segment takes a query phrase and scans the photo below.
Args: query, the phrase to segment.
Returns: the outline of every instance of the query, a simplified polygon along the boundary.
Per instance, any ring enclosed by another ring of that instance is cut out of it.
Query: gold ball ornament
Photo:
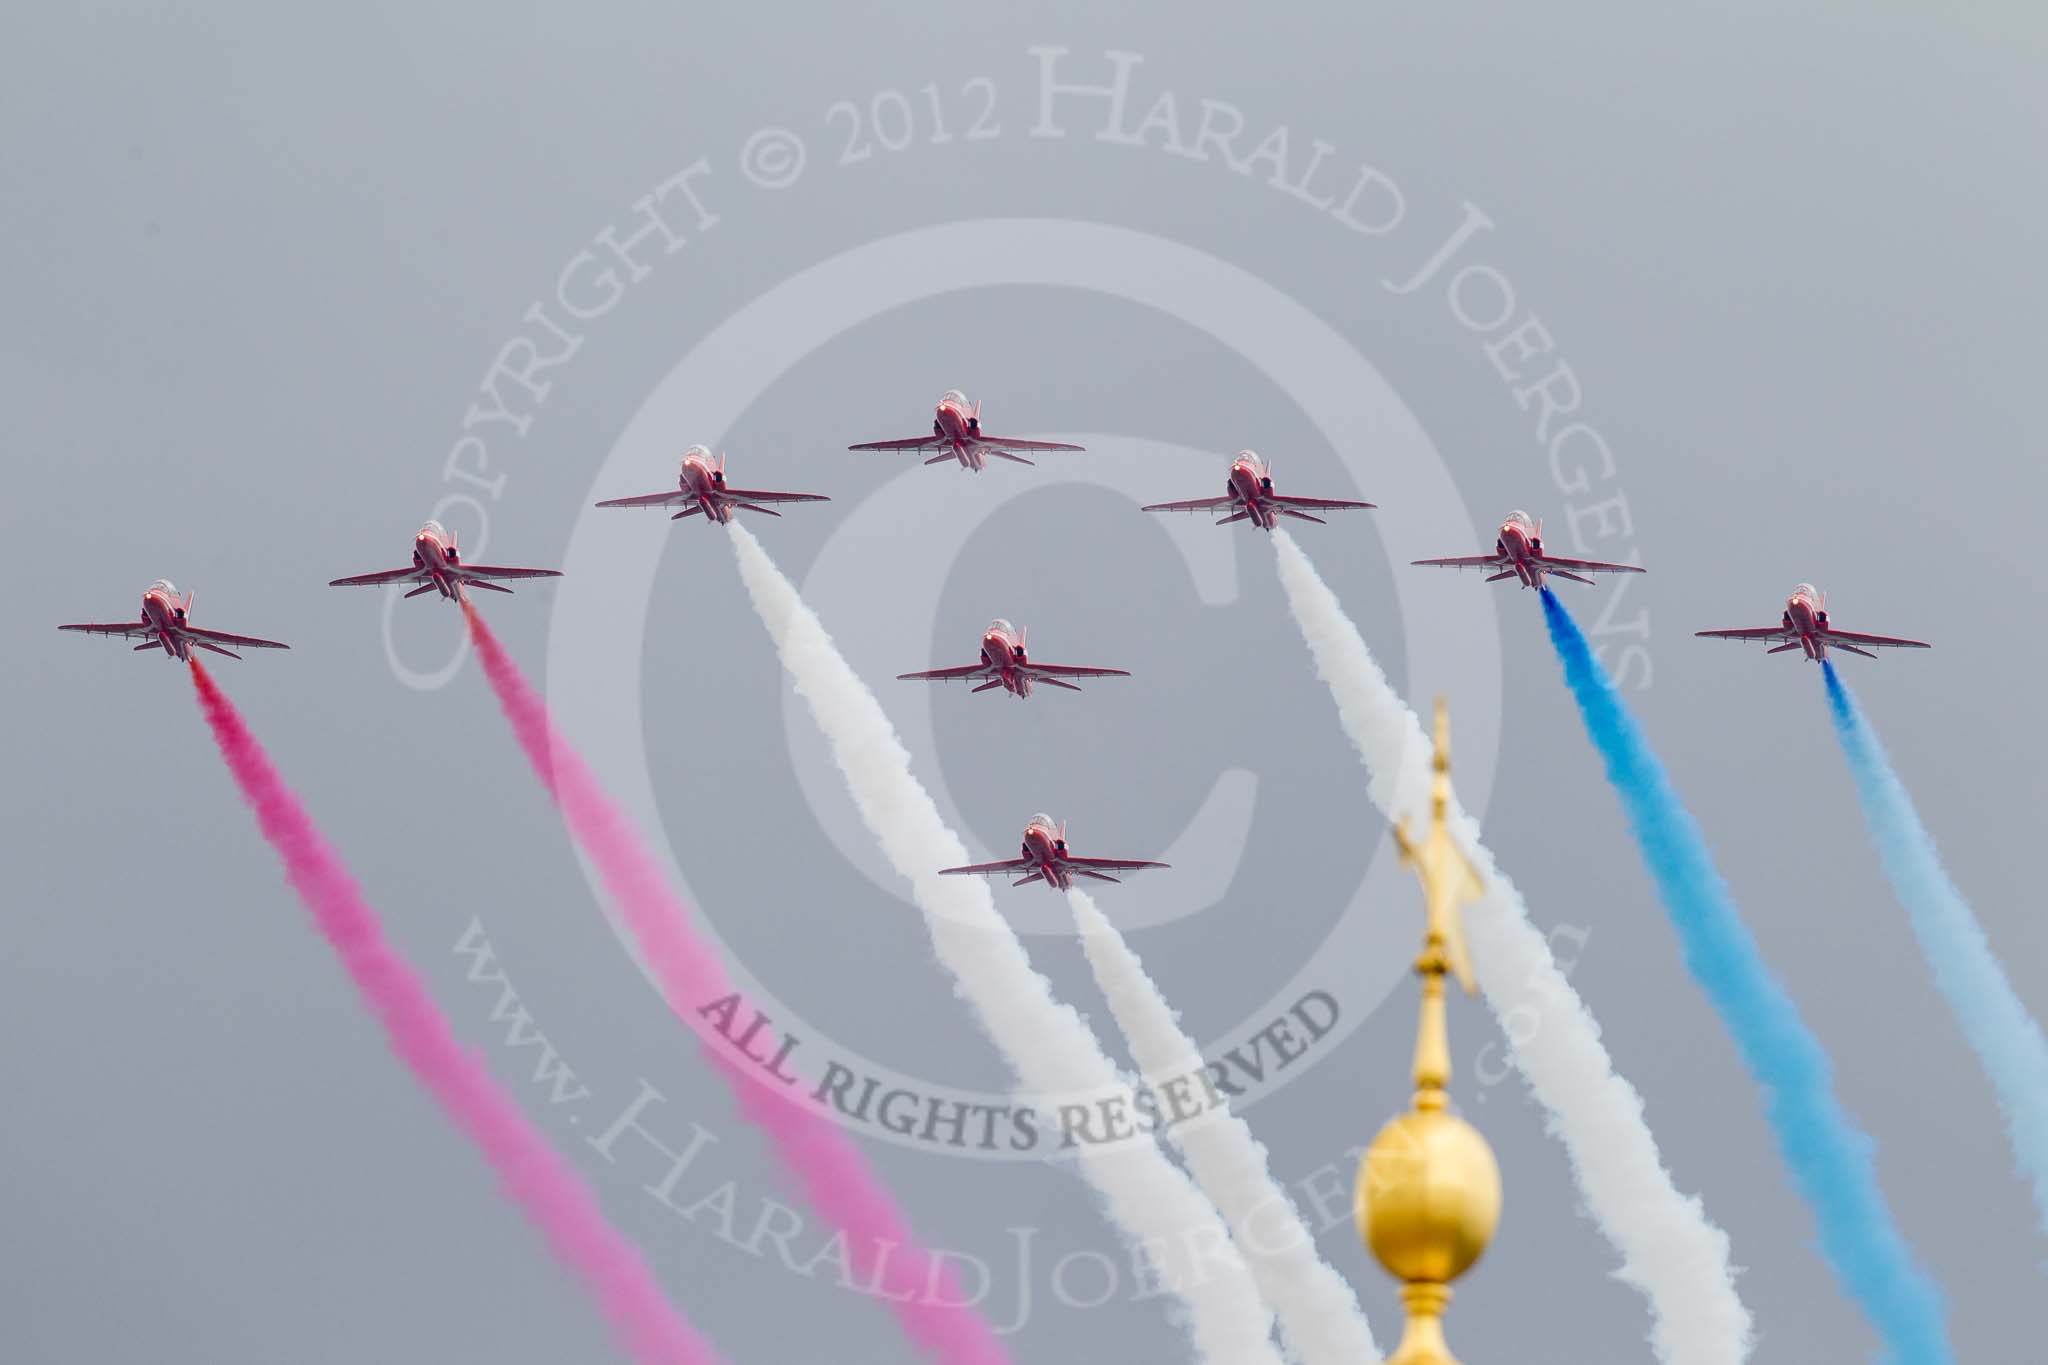
[[[1499,1168],[1485,1137],[1464,1120],[1442,1109],[1423,1109],[1396,1116],[1377,1135],[1360,1167],[1354,1205],[1358,1225],[1369,1248],[1389,1274],[1407,1283],[1447,1284],[1465,1272],[1485,1250],[1497,1226],[1503,1196]]]

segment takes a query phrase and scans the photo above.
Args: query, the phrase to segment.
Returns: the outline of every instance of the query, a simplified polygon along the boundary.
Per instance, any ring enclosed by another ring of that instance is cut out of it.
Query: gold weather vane
[[[1446,703],[1439,697],[1435,710],[1435,743],[1429,827],[1419,846],[1409,838],[1405,816],[1394,831],[1403,864],[1416,869],[1423,887],[1427,917],[1426,954],[1440,951],[1469,997],[1476,992],[1462,927],[1461,905],[1478,900],[1484,891],[1475,868],[1450,834],[1449,724]]]
[[[1475,869],[1451,836],[1448,725],[1445,703],[1437,700],[1434,771],[1429,829],[1418,844],[1401,824],[1394,829],[1404,863],[1417,869],[1428,915],[1424,950],[1414,965],[1422,980],[1421,1014],[1415,1055],[1413,1107],[1386,1124],[1368,1149],[1359,1171],[1353,1209],[1360,1234],[1387,1272],[1402,1281],[1407,1318],[1403,1339],[1385,1365],[1457,1365],[1444,1340],[1442,1321],[1454,1281],[1478,1259],[1492,1238],[1500,1212],[1501,1188],[1498,1166],[1482,1134],[1450,1111],[1447,1090],[1450,1072],[1444,977],[1454,971],[1469,994],[1474,988],[1459,910],[1484,892]]]

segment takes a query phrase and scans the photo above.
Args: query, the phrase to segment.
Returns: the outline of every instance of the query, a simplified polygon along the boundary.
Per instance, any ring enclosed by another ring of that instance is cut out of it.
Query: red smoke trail
[[[816,1210],[844,1237],[854,1282],[887,1299],[910,1339],[948,1365],[1007,1365],[1009,1357],[985,1319],[966,1301],[948,1264],[921,1248],[904,1215],[854,1144],[830,1119],[771,1089],[769,1082],[748,1074],[739,1060],[700,1034],[706,1060],[725,1078],[744,1117],[764,1131]],[[624,915],[673,1013],[688,1024],[703,1006],[734,994],[719,957],[692,928],[690,912],[670,890],[661,871],[581,759],[554,729],[542,699],[534,692],[472,606],[463,604],[484,670],[525,753]]]
[[[532,1126],[477,1059],[458,1041],[421,980],[384,938],[379,920],[333,848],[328,844],[224,694],[195,658],[190,670],[219,748],[268,840],[285,863],[289,880],[340,958],[356,987],[385,1026],[392,1047],[450,1116],[483,1151],[510,1196],[542,1230],[556,1253],[593,1289],[631,1356],[647,1365],[712,1365],[722,1359],[668,1301],[638,1251],[607,1224],[593,1196],[574,1171]]]

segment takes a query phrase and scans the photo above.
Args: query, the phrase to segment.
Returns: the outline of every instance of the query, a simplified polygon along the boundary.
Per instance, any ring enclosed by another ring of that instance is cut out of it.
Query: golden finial
[[[1414,867],[1422,884],[1427,915],[1424,948],[1415,965],[1424,989],[1414,1067],[1413,1110],[1390,1121],[1374,1140],[1361,1165],[1355,1195],[1355,1217],[1362,1237],[1387,1271],[1401,1281],[1408,1318],[1403,1340],[1386,1365],[1458,1365],[1444,1341],[1441,1319],[1451,1295],[1450,1284],[1477,1260],[1494,1234],[1501,1203],[1500,1175],[1490,1147],[1476,1129],[1449,1111],[1446,1091],[1450,1070],[1443,977],[1454,970],[1469,994],[1474,985],[1462,931],[1461,906],[1483,894],[1478,874],[1450,834],[1449,726],[1446,705],[1438,698],[1435,716],[1435,753],[1429,828],[1419,844],[1410,838],[1404,820],[1394,828],[1404,864]]]
[[[1405,816],[1394,829],[1403,864],[1416,869],[1423,887],[1427,917],[1425,955],[1441,953],[1469,996],[1475,989],[1462,928],[1461,905],[1478,899],[1483,892],[1478,875],[1450,833],[1449,723],[1446,703],[1439,697],[1435,713],[1435,739],[1429,827],[1420,845],[1409,838]]]

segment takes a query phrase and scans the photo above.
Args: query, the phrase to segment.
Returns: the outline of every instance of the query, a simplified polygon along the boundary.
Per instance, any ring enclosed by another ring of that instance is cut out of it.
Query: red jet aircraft
[[[1494,554],[1418,560],[1415,565],[1499,570],[1485,579],[1489,583],[1517,577],[1525,588],[1542,588],[1547,574],[1590,585],[1591,581],[1581,575],[1588,573],[1644,573],[1640,566],[1551,556],[1543,550],[1540,521],[1532,520],[1526,512],[1515,510],[1500,524]]]
[[[1042,881],[1056,891],[1070,890],[1076,875],[1107,882],[1119,882],[1121,878],[1110,874],[1168,867],[1164,862],[1077,856],[1067,852],[1064,824],[1043,813],[1033,816],[1024,831],[1021,858],[942,869],[941,875],[1005,876],[1024,873],[1013,885],[1019,887]]]
[[[161,648],[167,656],[189,662],[193,646],[233,658],[242,657],[224,646],[285,649],[290,647],[279,642],[195,627],[187,623],[194,594],[186,593],[181,600],[176,589],[168,580],[158,579],[144,592],[139,622],[64,624],[58,629],[144,640],[134,648],[138,652]]]
[[[1082,690],[1063,678],[1129,676],[1126,670],[1089,666],[1073,666],[1030,662],[1027,656],[1025,633],[999,617],[988,626],[982,638],[980,663],[898,675],[899,680],[973,681],[979,684],[970,690],[978,693],[1001,687],[1020,699],[1029,697],[1034,682],[1077,691]]]
[[[1169,502],[1144,506],[1145,511],[1230,511],[1214,524],[1224,525],[1249,519],[1262,529],[1273,530],[1280,515],[1325,525],[1325,519],[1302,509],[1328,510],[1371,509],[1377,505],[1369,502],[1281,495],[1274,493],[1270,468],[1254,451],[1240,451],[1229,467],[1224,496]]]
[[[1825,604],[1825,595],[1809,583],[1800,583],[1789,596],[1779,626],[1758,628],[1697,631],[1697,636],[1745,641],[1784,641],[1765,652],[1774,654],[1801,648],[1810,661],[1825,661],[1831,647],[1872,658],[1871,648],[1930,648],[1926,642],[1895,637],[1842,631],[1831,626]]]
[[[684,509],[673,514],[672,521],[703,514],[710,523],[729,524],[735,507],[778,517],[782,514],[762,504],[829,501],[826,495],[729,488],[726,482],[724,455],[714,456],[704,445],[693,445],[682,458],[677,490],[602,501],[595,505],[601,508],[621,507],[680,506]]]
[[[932,435],[858,444],[847,448],[853,451],[939,451],[924,462],[927,466],[956,460],[963,468],[978,472],[986,467],[986,456],[990,454],[1028,465],[1036,463],[1013,452],[1081,452],[1085,447],[1063,443],[984,435],[979,427],[979,400],[971,403],[961,391],[949,389],[938,401],[932,426]]]
[[[559,570],[463,564],[456,540],[438,521],[428,520],[416,534],[411,566],[330,580],[330,586],[371,586],[407,582],[419,584],[403,596],[409,598],[436,591],[449,601],[463,602],[466,586],[508,593],[512,590],[487,580],[500,578],[515,579],[561,576]]]

